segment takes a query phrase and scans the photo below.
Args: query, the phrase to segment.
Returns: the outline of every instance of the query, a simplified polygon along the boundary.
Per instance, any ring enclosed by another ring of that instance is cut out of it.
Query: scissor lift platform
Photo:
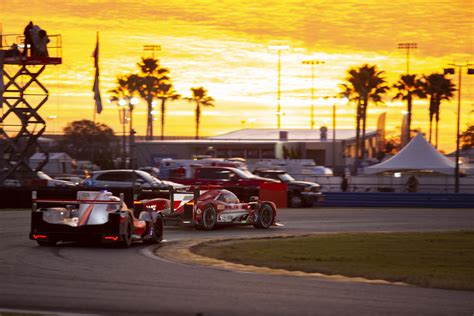
[[[46,122],[39,114],[39,110],[49,97],[49,92],[43,84],[39,81],[39,77],[48,65],[57,65],[62,63],[62,48],[60,35],[49,35],[50,42],[47,46],[49,56],[31,56],[31,49],[25,50],[24,35],[2,35],[0,39],[0,80],[0,106],[2,110],[0,116],[0,140],[2,149],[0,155],[4,162],[3,166],[6,170],[0,170],[0,185],[16,174],[31,174],[41,170],[48,160],[48,154],[45,152],[45,160],[37,166],[34,170],[29,166],[28,157],[31,153],[36,151],[43,152],[37,139],[46,131]],[[20,123],[11,125],[11,121]]]

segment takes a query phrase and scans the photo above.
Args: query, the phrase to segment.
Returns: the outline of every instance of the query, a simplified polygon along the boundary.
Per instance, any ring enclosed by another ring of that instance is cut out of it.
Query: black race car
[[[123,196],[119,197],[113,196],[111,192],[105,191],[78,191],[76,200],[38,199],[33,191],[33,208],[31,216],[31,226],[30,239],[35,240],[41,246],[52,246],[61,241],[69,241],[103,243],[110,243],[119,245],[123,247],[129,247],[133,241],[142,241],[146,243],[158,243],[162,241],[163,235],[163,220],[160,208],[156,209],[143,209],[138,215],[123,202]],[[62,207],[51,207],[58,204]],[[135,204],[140,205],[140,200]],[[37,207],[42,205],[45,207]]]

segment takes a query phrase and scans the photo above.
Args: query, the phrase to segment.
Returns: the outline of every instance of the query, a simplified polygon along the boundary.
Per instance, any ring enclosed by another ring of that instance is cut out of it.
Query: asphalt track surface
[[[0,311],[8,309],[63,313],[120,315],[474,315],[474,292],[433,289],[385,284],[374,284],[346,281],[340,282],[314,277],[298,277],[236,272],[196,265],[177,263],[155,257],[152,253],[155,246],[145,246],[137,243],[127,250],[101,247],[85,247],[73,244],[61,244],[56,247],[38,247],[35,242],[28,239],[30,213],[23,211],[0,211]],[[284,227],[275,227],[268,230],[257,230],[252,227],[228,227],[209,232],[202,232],[189,228],[166,228],[165,235],[167,242],[189,239],[220,237],[240,237],[333,232],[422,231],[474,230],[474,209],[389,209],[323,208],[319,209],[282,209],[279,218]]]

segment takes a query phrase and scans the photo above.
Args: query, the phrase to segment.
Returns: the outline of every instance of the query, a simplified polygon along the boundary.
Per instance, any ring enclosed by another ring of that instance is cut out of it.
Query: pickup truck
[[[321,186],[318,184],[313,182],[299,181],[296,180],[284,170],[264,169],[256,169],[253,173],[258,176],[266,178],[274,179],[280,182],[286,183],[288,190],[288,206],[294,208],[309,206],[312,206],[323,201],[324,196],[321,192]]]
[[[237,195],[239,199],[248,202],[251,196],[259,196],[259,187],[261,183],[267,183],[269,182],[278,183],[279,181],[272,179],[268,179],[257,176],[247,171],[231,167],[223,167],[203,166],[201,167],[196,167],[194,170],[191,178],[187,177],[179,177],[172,177],[168,180],[185,185],[197,185],[201,186],[212,185],[216,185],[228,190]]]

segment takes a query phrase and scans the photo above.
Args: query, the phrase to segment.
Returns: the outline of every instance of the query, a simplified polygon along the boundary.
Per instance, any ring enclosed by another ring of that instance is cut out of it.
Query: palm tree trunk
[[[429,117],[430,121],[429,130],[429,139],[430,145],[432,142],[432,129],[433,111],[433,99],[431,96],[430,100]]]
[[[361,149],[361,160],[364,161],[366,157],[366,145],[365,141],[366,137],[366,125],[367,117],[366,113],[367,109],[365,108],[363,109],[362,128]]]
[[[199,133],[200,117],[201,113],[200,109],[200,105],[199,102],[197,102],[196,107],[196,124],[195,139],[198,140],[199,138]]]
[[[431,143],[432,139],[432,118],[430,114],[430,118],[429,131],[429,143]]]
[[[151,100],[147,100],[147,127],[146,138],[147,140],[151,140],[153,136],[153,120],[151,112],[152,110],[152,104]]]
[[[165,116],[165,110],[166,112],[165,103],[166,101],[163,97],[161,104],[161,140],[164,140],[164,134]]]
[[[361,149],[361,160],[363,161],[365,158],[365,153],[366,125],[367,113],[368,101],[365,97],[362,109],[362,124],[363,122],[362,129]]]
[[[406,143],[410,142],[411,138],[411,128],[412,110],[412,98],[411,94],[409,94],[407,100],[407,122],[406,133],[407,141]]]
[[[438,96],[435,101],[434,108],[434,115],[436,123],[436,127],[435,136],[436,137],[435,144],[435,148],[438,148],[438,133],[439,121],[440,103],[440,96]]]
[[[361,107],[360,100],[359,100],[357,105],[356,114],[356,135],[355,152],[355,156],[353,168],[353,172],[356,176],[357,174],[359,158],[359,153],[360,135],[360,131],[361,111]]]

